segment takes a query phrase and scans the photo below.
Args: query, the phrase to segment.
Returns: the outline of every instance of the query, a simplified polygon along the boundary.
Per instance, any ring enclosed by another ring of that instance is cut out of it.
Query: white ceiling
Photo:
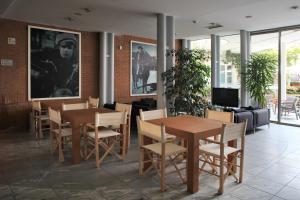
[[[222,35],[235,33],[242,29],[251,31],[300,24],[300,9],[291,11],[290,6],[296,5],[300,5],[300,0],[0,0],[0,17],[35,23],[51,25],[85,31],[102,31],[113,32],[117,34],[128,34],[152,38],[156,39],[156,13],[163,13],[171,16],[175,16],[176,38],[184,38],[195,39],[204,35],[208,35],[213,33]],[[205,27],[212,22],[221,23],[225,27],[212,30],[209,30]],[[88,14],[81,8],[88,8],[92,11]],[[71,22],[64,19],[67,16],[75,19]],[[82,16],[73,15],[77,12],[82,14]],[[254,17],[246,19],[247,14]],[[193,20],[200,21],[194,25]]]

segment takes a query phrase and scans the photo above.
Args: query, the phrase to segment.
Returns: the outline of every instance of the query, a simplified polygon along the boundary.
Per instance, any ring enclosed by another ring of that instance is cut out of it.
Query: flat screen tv
[[[213,88],[212,95],[212,104],[215,105],[227,107],[238,107],[239,105],[239,101],[238,97],[239,93],[238,89],[226,88]]]

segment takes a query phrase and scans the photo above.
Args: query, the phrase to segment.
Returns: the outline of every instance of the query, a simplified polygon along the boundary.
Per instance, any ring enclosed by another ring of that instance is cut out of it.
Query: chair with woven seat
[[[147,172],[152,168],[154,168],[160,177],[160,187],[161,191],[165,191],[165,168],[169,165],[173,165],[175,169],[183,183],[187,182],[181,173],[181,170],[185,169],[186,171],[186,166],[180,169],[177,165],[183,161],[185,154],[187,150],[183,147],[168,141],[165,131],[165,125],[160,125],[162,126],[152,124],[148,122],[140,120],[141,119],[137,116],[138,133],[139,147],[139,174],[142,175]],[[156,143],[148,144],[144,144],[143,139],[144,136],[148,137],[153,139],[153,141],[157,141]],[[151,166],[144,172],[144,164],[151,162]],[[144,154],[146,154],[149,160],[144,160]]]
[[[238,183],[241,183],[243,179],[244,154],[245,134],[247,125],[247,121],[244,122],[227,125],[223,123],[220,141],[210,141],[211,143],[206,144],[199,146],[200,161],[203,162],[200,168],[200,173],[203,171],[219,177],[219,188],[218,193],[222,194],[224,190],[224,183],[226,178],[228,177],[229,173],[236,179]],[[241,140],[240,147],[235,148],[227,146],[228,141],[234,141],[236,140]],[[240,167],[239,174],[239,179],[235,174],[233,167]],[[209,171],[204,169],[207,163],[214,171]],[[213,160],[213,158],[217,158],[219,162],[216,164]],[[238,166],[236,163],[237,158],[240,158],[240,162]],[[227,169],[226,173],[224,173],[225,166]],[[218,171],[217,168],[219,168],[219,173],[214,173]]]
[[[127,122],[126,127],[127,139],[126,144],[127,142],[126,148],[126,152],[130,146],[131,140],[131,117],[132,105],[129,104],[117,103],[116,104],[115,110],[119,112],[127,112]]]
[[[64,128],[63,124],[62,123],[60,111],[57,111],[50,108],[48,108],[50,123],[50,132],[51,148],[51,152],[54,153],[58,148],[59,157],[59,161],[62,162],[64,161],[63,148],[63,147],[67,146],[68,143],[71,142],[72,136],[72,129],[70,128]]]
[[[63,111],[74,110],[88,109],[89,107],[89,105],[88,100],[87,102],[81,103],[76,103],[68,104],[62,103],[62,109]]]
[[[234,112],[227,112],[217,111],[206,109],[205,112],[205,118],[210,119],[216,120],[219,121],[226,123],[233,123],[234,121]],[[220,136],[214,136],[216,137],[211,137],[208,139],[215,140],[219,140],[220,138]]]
[[[47,111],[48,110],[43,110],[41,106],[41,102],[39,101],[32,101],[32,110],[33,114],[34,128],[35,136],[37,139],[42,138],[44,137],[43,132],[44,131],[49,129],[49,117]]]
[[[99,104],[99,98],[93,98],[90,96],[89,95],[88,104],[89,102],[89,107],[94,108],[98,108]]]
[[[140,118],[143,121],[156,119],[165,118],[167,117],[167,113],[166,109],[162,109],[146,111],[142,111],[142,109],[139,110]],[[176,138],[176,136],[168,134],[166,134],[167,140],[175,140]]]
[[[118,159],[125,160],[125,155],[126,143],[123,141],[126,141],[126,135],[127,112],[116,112],[112,113],[95,113],[95,124],[87,124],[87,127],[94,131],[87,132],[87,128],[84,128],[85,146],[85,151],[86,159],[95,154],[96,158],[96,165],[98,169],[101,163],[108,154],[115,155]],[[123,144],[120,146],[122,154],[120,155],[116,152],[114,148],[117,143]],[[105,153],[100,157],[100,147],[104,149]],[[111,128],[112,126],[114,127],[118,126],[118,130],[122,130],[118,133],[116,129]],[[87,148],[92,147],[89,149]]]

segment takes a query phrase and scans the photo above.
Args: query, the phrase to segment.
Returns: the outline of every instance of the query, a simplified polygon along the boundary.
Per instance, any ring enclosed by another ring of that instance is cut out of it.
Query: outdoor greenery
[[[181,112],[183,112],[191,115],[202,116],[204,112],[204,108],[206,107],[208,103],[205,99],[208,93],[207,87],[209,83],[210,77],[210,67],[204,63],[210,58],[205,50],[196,49],[192,50],[184,49],[177,50],[172,50],[167,54],[170,56],[175,57],[175,66],[170,66],[168,70],[162,74],[163,81],[166,88],[165,94],[167,98],[168,107],[170,114],[177,115]]]
[[[273,54],[272,52],[266,51],[262,51],[264,52],[253,53],[250,57],[250,59],[247,64],[247,70],[245,75],[246,81],[246,86],[249,92],[252,99],[256,101],[260,107],[265,107],[267,102],[265,96],[271,92],[270,88],[272,84],[273,86],[275,76],[276,68],[278,60],[277,58],[277,54]]]

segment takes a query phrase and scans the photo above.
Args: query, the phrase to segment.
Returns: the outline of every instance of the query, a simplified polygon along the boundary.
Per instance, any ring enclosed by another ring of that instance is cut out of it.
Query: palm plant
[[[271,54],[267,52],[258,52],[260,53],[255,53],[251,55],[250,59],[247,64],[247,68],[245,76],[246,78],[246,87],[249,92],[252,99],[256,101],[260,107],[265,107],[267,102],[265,96],[271,92],[270,86],[274,83],[274,80],[277,62],[277,55]]]
[[[208,59],[208,55],[206,51],[198,49],[194,50],[182,49],[177,50],[171,50],[168,56],[175,56],[176,61],[174,66],[172,66],[165,72],[162,75],[163,80],[166,87],[165,95],[167,96],[167,101],[170,114],[177,115],[180,111],[191,115],[196,115],[200,116],[203,115],[203,110],[207,103],[205,99],[208,93],[207,87],[210,79],[210,67],[203,63]]]

